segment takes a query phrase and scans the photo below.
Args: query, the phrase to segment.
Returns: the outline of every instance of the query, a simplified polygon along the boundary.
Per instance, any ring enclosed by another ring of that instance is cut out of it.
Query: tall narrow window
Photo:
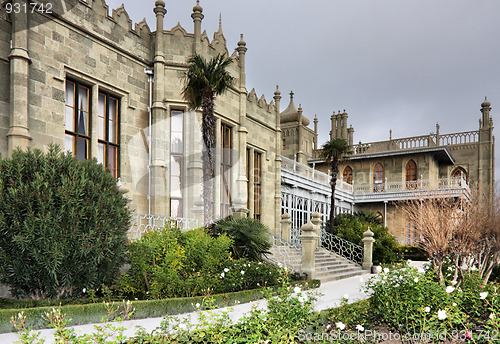
[[[261,217],[261,213],[262,183],[262,154],[258,152],[254,152],[254,167],[253,180],[254,202],[254,218],[260,221]]]
[[[382,164],[381,163],[377,163],[374,168],[373,173],[373,182],[374,192],[380,192],[384,191],[384,168]]]
[[[409,160],[407,164],[406,165],[406,188],[409,189],[415,189],[417,186],[417,166],[414,160]]]
[[[71,152],[79,160],[89,159],[90,154],[90,110],[90,95],[89,88],[81,85],[77,82],[66,80],[65,109],[65,149]]]
[[[98,153],[97,160],[116,178],[118,177],[119,155],[119,100],[103,93],[99,93],[98,134]]]
[[[230,185],[231,183],[231,177],[230,173],[231,167],[231,139],[232,141],[231,132],[231,127],[223,123],[221,124],[222,142],[221,140],[222,147],[221,172],[222,183],[221,181],[221,215],[223,218],[229,216],[231,213],[231,197],[230,193],[231,189]]]
[[[183,111],[171,111],[171,139],[170,146],[171,154],[170,161],[171,165],[170,172],[170,216],[176,218],[183,217],[183,168],[184,158],[183,129]]]
[[[350,166],[346,166],[344,169],[343,174],[343,181],[347,183],[352,185],[352,168]]]

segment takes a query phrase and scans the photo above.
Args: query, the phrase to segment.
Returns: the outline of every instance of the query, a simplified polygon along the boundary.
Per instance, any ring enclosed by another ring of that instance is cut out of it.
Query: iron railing
[[[362,247],[346,240],[338,237],[327,232],[323,229],[321,229],[321,246],[351,261],[358,263],[362,263],[364,251]]]
[[[301,269],[301,244],[296,242],[288,241],[278,236],[271,234],[272,246],[270,250],[271,254],[265,255],[265,259],[270,262],[279,266],[285,266],[290,270],[295,271],[300,273]]]
[[[187,230],[194,229],[199,227],[198,220],[194,219],[182,218],[175,218],[167,216],[143,214],[137,213],[132,213],[131,226],[129,232],[129,239],[139,239],[143,233],[149,230],[155,230],[163,228],[167,225],[175,226],[183,230]]]

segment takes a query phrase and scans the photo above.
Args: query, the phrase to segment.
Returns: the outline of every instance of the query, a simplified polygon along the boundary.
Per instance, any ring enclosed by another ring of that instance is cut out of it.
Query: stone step
[[[316,277],[321,280],[322,283],[344,279],[358,276],[362,276],[366,274],[368,274],[368,272],[364,270],[360,270],[362,271],[354,271],[346,273],[338,274],[332,274],[326,277]]]
[[[332,269],[324,268],[316,269],[316,274],[317,278],[326,277],[333,274],[337,274],[350,272],[355,271],[362,271],[362,269],[348,266],[345,267]]]

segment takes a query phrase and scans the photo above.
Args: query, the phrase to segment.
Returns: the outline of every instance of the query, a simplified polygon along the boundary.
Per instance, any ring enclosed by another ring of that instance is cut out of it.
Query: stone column
[[[280,106],[281,94],[279,90],[277,84],[274,94],[275,107],[276,131],[276,149],[274,165],[275,171],[275,190],[274,201],[275,211],[274,209],[276,215],[275,220],[275,230],[277,235],[280,227],[280,217],[277,215],[281,213],[281,167],[282,141],[282,137],[280,113]]]
[[[313,212],[311,216],[311,222],[314,226],[315,232],[318,237],[317,246],[317,247],[321,247],[321,230],[322,220],[322,216],[320,213],[316,212]]]
[[[315,232],[314,226],[310,221],[301,227],[302,233],[300,237],[302,241],[302,273],[306,273],[309,280],[316,278],[315,263],[315,254],[317,243],[318,236]]]
[[[367,231],[363,233],[364,238],[362,240],[364,244],[364,253],[362,267],[365,270],[371,270],[372,265],[373,245],[375,241],[373,238],[374,233],[368,228],[368,230]]]
[[[201,35],[201,23],[204,17],[203,13],[202,15],[203,10],[201,6],[199,4],[199,0],[197,0],[196,4],[193,8],[193,12],[191,15],[194,25],[194,35],[193,54],[195,54],[199,53],[200,49]]]
[[[169,172],[166,168],[166,158],[169,157],[169,152],[164,148],[169,147],[168,143],[170,139],[169,121],[167,121],[167,110],[164,103],[165,91],[165,67],[164,44],[164,36],[163,31],[164,17],[166,13],[165,4],[164,0],[156,0],[155,5],[154,12],[156,16],[156,31],[155,38],[156,46],[154,60],[154,74],[152,116],[152,134],[150,147],[152,156],[151,170],[152,178],[151,182],[152,196],[151,194],[152,212],[159,215],[170,215],[170,207],[167,196],[166,181],[169,180]]]
[[[291,222],[291,216],[287,213],[285,213],[281,215],[281,236],[284,240],[291,241],[290,232],[292,220]]]
[[[29,94],[28,90],[29,70],[29,65],[31,61],[28,50],[28,13],[21,11],[18,13],[12,12],[12,32],[11,51],[9,56],[10,66],[10,119],[9,130],[7,135],[8,143],[8,152],[9,156],[17,146],[23,149],[27,149],[32,138],[31,137],[28,126],[29,108]],[[19,4],[21,6],[27,2],[21,0],[14,0],[13,5]]]

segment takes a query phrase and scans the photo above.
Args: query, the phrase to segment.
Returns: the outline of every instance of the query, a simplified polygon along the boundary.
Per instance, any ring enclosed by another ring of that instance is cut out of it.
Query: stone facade
[[[137,212],[198,219],[202,222],[201,111],[191,111],[181,95],[182,81],[188,58],[197,53],[208,59],[220,53],[229,53],[221,26],[211,41],[202,29],[203,9],[197,3],[192,12],[193,34],[178,25],[169,30],[164,27],[165,3],[161,0],[155,2],[156,26],[153,32],[144,21],[134,25],[123,6],[109,13],[105,0],[64,0],[72,10],[52,14],[30,13],[7,14],[3,8],[0,24],[0,76],[4,81],[0,87],[0,154],[7,157],[15,147],[47,149],[50,144],[57,144],[82,158],[97,158],[119,178],[131,203],[131,209]],[[278,90],[270,102],[245,88],[245,54],[247,49],[242,37],[232,56],[233,62],[229,69],[237,82],[214,102],[217,121],[216,138],[218,153],[215,159],[215,205],[214,218],[222,217],[235,210],[258,218],[274,230],[279,227],[281,134],[278,112],[281,97]]]

